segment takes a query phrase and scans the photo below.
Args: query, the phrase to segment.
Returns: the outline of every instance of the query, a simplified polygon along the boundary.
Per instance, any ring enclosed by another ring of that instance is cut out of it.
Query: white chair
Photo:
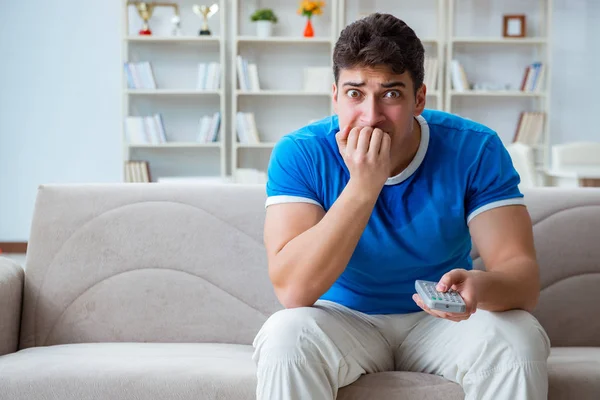
[[[552,146],[552,168],[559,170],[566,167],[568,168],[579,166],[600,166],[600,142],[571,142]]]
[[[521,179],[521,182],[518,188],[528,188],[537,186],[536,170],[535,167],[534,152],[531,147],[522,143],[517,142],[506,145],[508,152],[511,157],[514,167],[519,174]]]
[[[555,178],[555,182],[560,186],[600,186],[600,142],[587,142],[581,141],[577,142],[566,143],[552,146],[552,167],[549,174]]]

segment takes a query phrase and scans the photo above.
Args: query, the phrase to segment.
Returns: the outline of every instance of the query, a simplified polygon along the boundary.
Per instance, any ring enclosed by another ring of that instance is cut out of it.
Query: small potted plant
[[[256,23],[257,27],[257,37],[270,37],[272,34],[272,30],[273,24],[277,23],[278,19],[272,9],[265,8],[256,10],[251,16],[251,21]]]

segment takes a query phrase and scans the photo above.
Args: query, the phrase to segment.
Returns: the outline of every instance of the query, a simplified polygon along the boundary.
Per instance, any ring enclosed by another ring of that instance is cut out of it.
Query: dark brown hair
[[[396,74],[401,74],[408,71],[412,79],[415,93],[423,85],[424,75],[424,48],[420,40],[412,29],[403,21],[390,14],[375,13],[350,24],[343,29],[335,46],[333,56],[333,71],[336,84],[339,78],[340,70],[361,67],[387,66]]]

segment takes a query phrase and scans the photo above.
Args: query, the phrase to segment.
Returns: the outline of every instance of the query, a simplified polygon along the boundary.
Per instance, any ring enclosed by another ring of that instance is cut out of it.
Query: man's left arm
[[[479,252],[486,267],[485,271],[475,270],[455,269],[443,275],[436,287],[438,291],[456,290],[466,302],[466,313],[450,313],[429,309],[417,294],[413,295],[414,301],[424,310],[434,316],[458,322],[467,319],[478,309],[493,311],[504,311],[514,309],[521,309],[531,312],[536,306],[540,290],[539,271],[534,248],[531,219],[525,205],[511,205],[494,208],[481,213],[474,217],[469,224],[472,239]]]
[[[464,158],[472,161],[466,169],[467,185],[465,192],[465,211],[472,241],[477,248],[485,266],[486,271],[455,269],[443,275],[437,286],[438,291],[453,289],[459,292],[466,304],[466,313],[447,313],[429,309],[415,293],[413,298],[418,305],[432,315],[456,321],[467,319],[477,308],[492,311],[504,311],[514,309],[521,309],[531,312],[536,306],[540,289],[539,270],[534,245],[531,219],[523,201],[523,197],[518,188],[519,176],[506,149],[497,135],[489,135],[486,142],[481,142],[475,156]]]
[[[493,311],[503,311],[513,309],[523,309],[531,312],[536,306],[540,289],[539,271],[535,252],[531,220],[526,207],[521,205],[513,205],[494,208],[475,216],[469,223],[470,232],[474,243],[479,252],[487,271],[472,270],[467,272],[473,280],[477,304],[477,308]],[[445,279],[449,279],[448,284],[452,279],[452,271],[440,280],[441,285],[446,284]]]

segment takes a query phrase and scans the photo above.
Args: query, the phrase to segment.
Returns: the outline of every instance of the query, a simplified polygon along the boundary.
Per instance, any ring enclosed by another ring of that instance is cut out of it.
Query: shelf
[[[525,44],[530,45],[543,44],[547,44],[547,39],[543,37],[515,38],[508,38],[486,37],[455,37],[450,39],[450,43],[461,44]]]
[[[249,91],[245,91],[237,90],[235,95],[242,96],[329,96],[333,94],[330,92],[310,92],[294,90],[263,90],[255,92]]]
[[[128,36],[124,39],[129,42],[137,42],[160,43],[166,42],[175,43],[194,43],[198,42],[207,43],[219,43],[221,37],[217,36],[151,36]]]
[[[444,41],[434,38],[420,38],[422,44],[435,45],[441,44]]]
[[[330,92],[311,92],[292,90],[262,90],[258,92],[245,91],[237,90],[236,93],[237,96],[325,96],[329,97],[333,94]],[[440,91],[430,91],[432,92],[427,92],[427,96],[436,97],[440,96]]]
[[[544,97],[546,93],[542,92],[528,92],[513,90],[507,90],[505,91],[451,91],[449,95],[456,96],[476,96],[499,97]]]
[[[204,143],[190,142],[166,142],[168,143],[154,144],[126,144],[130,148],[141,148],[145,149],[164,148],[217,148],[221,147],[221,143],[219,142]]]
[[[276,143],[274,142],[266,142],[262,143],[253,144],[243,143],[245,144],[239,143],[235,143],[235,147],[239,149],[251,149],[255,148],[259,149],[266,148],[272,148],[274,147]]]
[[[147,95],[151,96],[166,95],[173,96],[186,95],[184,96],[191,95],[201,96],[210,95],[219,95],[223,92],[219,90],[216,91],[210,90],[182,89],[127,89],[125,93],[132,95]]]
[[[296,43],[301,44],[332,44],[334,43],[330,38],[326,37],[316,37],[310,38],[290,36],[289,37],[281,36],[275,36],[264,38],[256,36],[238,36],[237,39],[238,43],[283,43],[292,44]]]

